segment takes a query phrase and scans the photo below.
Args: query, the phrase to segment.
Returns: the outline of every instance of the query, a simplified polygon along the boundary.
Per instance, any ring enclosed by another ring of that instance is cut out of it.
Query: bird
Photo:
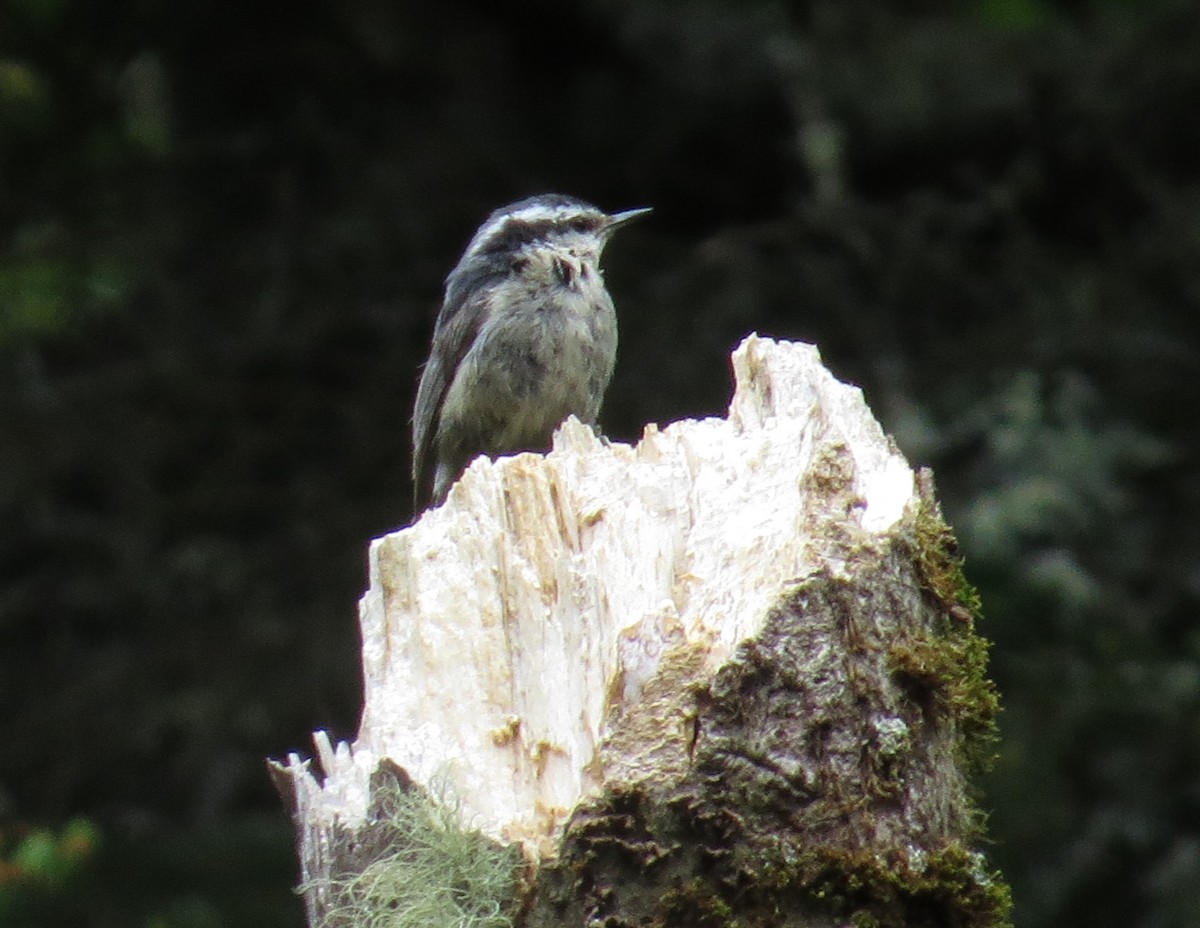
[[[475,457],[548,450],[554,429],[571,414],[594,427],[614,368],[618,338],[616,312],[599,267],[602,253],[613,232],[651,211],[646,207],[609,214],[582,200],[559,194],[540,194],[498,208],[481,224],[445,281],[444,297],[435,323],[429,358],[422,370],[412,417],[414,515],[443,503],[452,485]]]

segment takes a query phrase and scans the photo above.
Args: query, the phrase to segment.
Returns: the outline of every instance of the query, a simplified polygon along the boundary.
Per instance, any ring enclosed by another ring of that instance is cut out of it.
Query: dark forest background
[[[645,422],[721,413],[731,388],[726,355],[747,331],[817,342],[837,375],[857,383],[914,465],[931,465],[984,603],[995,674],[1006,696],[1001,755],[983,790],[995,844],[989,852],[1014,885],[1017,925],[1155,928],[1200,924],[1200,386],[1200,5],[1193,2],[770,0],[441,0],[300,0],[283,3],[0,0],[0,925],[162,928],[300,927],[290,825],[265,776],[263,757],[307,748],[313,727],[353,735],[359,699],[356,616],[368,540],[409,519],[407,417],[445,274],[490,208],[532,192],[565,191],[614,210],[652,204],[655,214],[616,239],[605,260],[623,328],[619,366],[603,419],[610,436],[633,440]]]

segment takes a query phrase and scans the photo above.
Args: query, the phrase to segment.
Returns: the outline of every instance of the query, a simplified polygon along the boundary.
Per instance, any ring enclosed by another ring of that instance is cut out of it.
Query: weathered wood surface
[[[381,762],[456,799],[465,823],[502,842],[521,841],[535,866],[521,918],[531,924],[719,924],[737,917],[750,924],[829,925],[873,918],[879,924],[996,924],[1004,918],[1004,891],[971,848],[976,822],[966,786],[966,766],[985,749],[996,700],[983,674],[984,644],[973,633],[974,614],[933,498],[870,414],[859,390],[834,380],[812,346],[749,337],[733,355],[736,389],[727,417],[648,428],[637,446],[605,443],[573,419],[562,426],[550,454],[475,461],[439,510],[370,546],[370,588],[360,604],[365,685],[364,715],[356,742],[334,746],[318,734],[323,784],[294,756],[275,775],[294,805],[311,924],[321,922],[327,876],[351,872],[371,856],[372,776]]]

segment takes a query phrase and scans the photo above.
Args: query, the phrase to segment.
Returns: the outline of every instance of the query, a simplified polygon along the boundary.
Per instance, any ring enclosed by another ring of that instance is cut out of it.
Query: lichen
[[[311,884],[300,888],[306,892],[325,890],[332,900],[321,928],[427,928],[436,924],[464,928],[511,928],[519,886],[520,854],[512,847],[502,847],[477,831],[463,827],[457,803],[444,798],[436,799],[416,788],[396,789],[381,806],[386,811],[382,820],[371,826],[382,833],[386,850],[359,873],[318,886]]]

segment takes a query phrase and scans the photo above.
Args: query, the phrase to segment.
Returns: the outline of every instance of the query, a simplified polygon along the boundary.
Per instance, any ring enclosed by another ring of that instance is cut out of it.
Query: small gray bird
[[[444,299],[436,321],[430,356],[422,373],[413,416],[413,468],[415,513],[443,502],[451,486],[472,459],[481,454],[500,455],[548,449],[554,429],[571,413],[587,424],[595,423],[615,364],[618,322],[598,264],[603,249],[613,231],[650,210],[636,209],[610,215],[589,204],[567,196],[546,193],[495,210],[482,225],[447,278]]]

